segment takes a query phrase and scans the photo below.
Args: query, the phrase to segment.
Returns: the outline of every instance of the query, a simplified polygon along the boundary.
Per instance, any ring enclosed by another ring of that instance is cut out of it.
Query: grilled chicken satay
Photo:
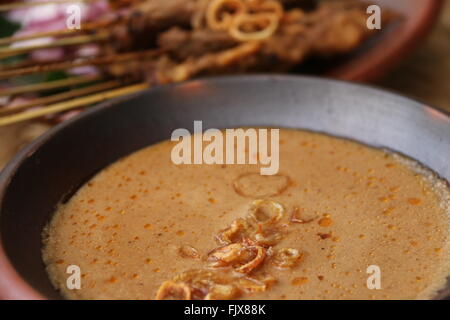
[[[155,40],[158,34],[172,27],[177,26],[184,29],[198,29],[205,25],[207,7],[215,0],[151,0],[138,2],[131,7],[126,23],[115,27],[113,33],[115,45],[120,52],[125,49],[156,46]],[[269,0],[290,8],[294,5],[298,7],[307,7],[311,8],[312,4],[316,4],[317,0]],[[250,2],[257,2],[260,0],[242,0]]]
[[[198,30],[185,30],[175,27],[159,35],[158,46],[167,54],[164,58],[165,63],[151,61],[152,70],[144,75],[146,79],[165,79],[164,82],[180,81],[188,79],[198,75],[211,74],[237,73],[251,71],[285,71],[297,65],[312,55],[333,56],[348,52],[358,47],[361,43],[375,32],[366,27],[366,16],[364,6],[359,3],[352,1],[348,2],[322,4],[315,12],[305,12],[299,9],[290,10],[285,14],[277,31],[273,36],[263,41],[243,42],[238,41],[225,32],[202,29]]]
[[[106,47],[102,53],[115,53],[126,52],[143,49],[158,48],[165,49],[170,52],[169,56],[177,62],[183,61],[191,57],[198,57],[203,55],[230,49],[244,41],[233,36],[225,30],[214,29],[207,24],[200,28],[196,28],[196,20],[206,20],[208,6],[221,1],[213,0],[120,0],[113,3],[132,3],[131,7],[126,15],[117,14],[117,23],[112,23],[107,27],[111,37],[108,43],[103,42],[102,47]],[[267,44],[263,47],[270,47],[270,44],[282,42],[281,48],[286,48],[286,43],[292,42],[291,48],[296,49],[300,46],[304,46],[303,42],[304,35],[302,30],[306,30],[312,34],[306,37],[312,40],[315,52],[324,55],[333,54],[337,51],[345,52],[354,48],[353,43],[357,43],[359,39],[372,32],[362,25],[365,18],[365,4],[355,0],[327,1],[321,2],[315,10],[309,11],[304,11],[297,9],[286,10],[293,5],[304,7],[306,3],[314,2],[315,5],[318,0],[223,0],[224,4],[234,2],[263,4],[268,3],[277,3],[283,5],[279,23],[275,33],[263,40]],[[293,23],[286,23],[286,20],[292,20],[296,15],[303,16]],[[331,24],[339,25],[339,29],[329,28]],[[280,52],[276,56],[282,56],[281,61],[287,55]]]
[[[116,25],[111,32],[113,38],[111,42],[114,49],[119,52],[130,50],[155,47],[158,34],[174,26],[189,28],[193,16],[197,9],[199,0],[152,0],[136,3],[126,14],[123,22]]]
[[[327,56],[333,56],[350,52],[356,48],[376,31],[368,29],[366,25],[367,18],[366,9],[367,5],[359,1],[348,0],[336,2],[322,2],[314,11],[305,11],[297,8],[285,11],[275,33],[266,39],[255,41],[239,41],[227,32],[223,30],[213,30],[207,27],[200,29],[184,28],[178,24],[160,33],[155,41],[157,46],[164,54],[158,57],[143,61],[129,63],[110,67],[108,71],[114,74],[128,73],[137,78],[145,79],[152,83],[165,83],[186,80],[199,75],[210,75],[232,73],[263,71],[286,71],[302,62],[307,58],[314,55]],[[389,13],[383,16],[383,23],[389,22],[392,17]],[[183,10],[200,1],[186,1],[191,3]],[[189,19],[185,15],[183,19],[186,24]],[[170,0],[174,3],[179,0]]]

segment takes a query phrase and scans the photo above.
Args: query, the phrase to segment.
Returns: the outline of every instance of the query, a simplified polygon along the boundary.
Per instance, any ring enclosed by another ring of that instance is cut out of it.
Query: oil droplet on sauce
[[[325,217],[327,218],[323,218],[318,221],[318,224],[323,227],[327,227],[331,226],[333,222],[331,218]]]
[[[309,281],[307,277],[298,277],[292,280],[292,285],[299,286],[305,284]]]
[[[116,283],[118,281],[117,278],[116,278],[113,276],[107,280],[107,282],[112,283]]]
[[[415,198],[409,198],[408,201],[409,204],[414,205],[420,205],[421,203],[421,199]]]

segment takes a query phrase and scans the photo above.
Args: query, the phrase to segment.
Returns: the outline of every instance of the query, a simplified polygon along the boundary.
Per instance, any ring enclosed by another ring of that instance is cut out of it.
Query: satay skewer
[[[20,76],[28,75],[36,73],[55,71],[66,70],[72,68],[87,66],[97,66],[106,65],[117,62],[121,62],[133,59],[147,59],[156,56],[162,52],[162,50],[158,50],[150,49],[152,50],[130,52],[122,54],[102,56],[103,57],[86,58],[64,61],[53,63],[49,63],[18,68],[3,70],[0,69],[0,80]]]
[[[80,3],[86,3],[99,1],[101,0],[52,0],[54,1],[50,1],[28,2],[15,2],[7,4],[4,4],[0,5],[0,12],[9,11],[20,9],[28,8],[37,6],[50,5],[66,4],[75,3],[73,4]]]
[[[83,84],[100,80],[102,79],[102,75],[89,75],[87,76],[77,76],[65,79],[47,82],[18,86],[0,90],[0,96],[12,96],[21,94],[41,92],[56,89],[69,87],[75,85]]]
[[[71,46],[90,43],[89,44],[108,39],[110,34],[106,32],[101,32],[90,35],[86,35],[76,36],[68,38],[64,38],[53,41],[45,44],[39,45],[20,47],[12,47],[0,48],[0,59],[30,52],[35,50],[53,48],[61,48],[67,46]]]
[[[366,30],[365,13],[355,1],[355,10],[351,6],[343,9],[355,11],[343,20],[338,4],[320,7],[315,12],[307,13],[297,10],[292,10],[285,13],[280,21],[275,35],[260,39],[261,30],[245,32],[245,40],[237,41],[231,32],[205,27],[208,31],[224,34],[219,41],[227,41],[226,45],[215,46],[209,45],[207,37],[197,37],[192,34],[182,34],[188,32],[201,32],[202,28],[185,31],[174,33],[173,26],[187,26],[196,8],[194,0],[166,0],[162,9],[150,2],[143,6],[137,6],[130,9],[135,13],[128,24],[107,30],[113,39],[111,48],[105,47],[103,52],[122,52],[136,48],[158,45],[160,49],[90,57],[73,58],[39,65],[22,65],[18,68],[3,67],[0,71],[0,80],[37,73],[62,70],[85,66],[99,66],[99,72],[112,76],[125,77],[131,79],[145,79],[150,83],[166,83],[183,81],[199,75],[260,70],[285,71],[301,62],[310,55],[336,55],[351,51],[372,33]],[[99,94],[73,100],[75,104],[65,101],[40,109],[1,118],[0,125],[33,118],[52,113],[83,107],[96,102],[104,96]],[[355,35],[349,38],[342,29],[343,24],[354,27]],[[143,44],[146,35],[151,35],[155,38]],[[196,50],[194,43],[199,45],[202,50]],[[174,16],[174,20],[166,19],[169,15]],[[312,41],[319,38],[325,40],[321,42]],[[110,93],[114,96],[119,93]],[[145,87],[150,85],[141,84]]]
[[[142,91],[150,87],[148,83],[140,83],[138,84],[132,85],[95,94],[54,104],[35,110],[12,115],[0,117],[0,126],[3,126],[19,122],[33,119],[61,112],[80,108],[114,98],[128,95]]]
[[[97,31],[101,28],[104,28],[114,23],[115,19],[106,19],[103,21],[84,23],[82,24],[80,29],[63,29],[43,32],[39,32],[27,35],[15,36],[0,38],[0,46],[8,45],[12,43],[30,40],[49,37],[56,37],[76,34],[85,32],[90,31]]]
[[[40,106],[52,103],[56,103],[64,101],[68,99],[85,95],[97,92],[102,91],[123,85],[123,82],[118,80],[114,80],[81,88],[43,97],[37,98],[19,105],[9,108],[0,109],[0,116],[16,113],[20,112],[25,111],[34,107]]]

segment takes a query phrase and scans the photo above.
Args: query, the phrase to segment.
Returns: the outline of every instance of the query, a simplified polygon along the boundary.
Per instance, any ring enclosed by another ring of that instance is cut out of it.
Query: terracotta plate
[[[370,0],[369,3],[374,4],[378,4],[386,8],[390,8],[402,15],[402,19],[396,23],[388,27],[381,33],[374,38],[365,43],[358,51],[352,54],[330,62],[320,70],[328,76],[346,80],[361,81],[373,81],[378,79],[383,76],[402,60],[412,53],[430,32],[442,8],[443,0]],[[312,66],[305,67],[307,72],[317,73],[317,64],[311,63]]]

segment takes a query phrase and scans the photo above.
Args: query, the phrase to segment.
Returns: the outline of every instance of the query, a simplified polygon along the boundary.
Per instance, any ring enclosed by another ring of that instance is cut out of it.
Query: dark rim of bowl
[[[110,107],[152,91],[168,91],[175,87],[181,86],[192,81],[202,81],[218,83],[228,82],[253,81],[289,80],[302,79],[310,79],[321,82],[336,83],[344,83],[349,86],[358,87],[362,89],[381,93],[402,99],[413,107],[437,112],[446,118],[450,126],[450,113],[442,109],[424,103],[419,100],[398,94],[391,90],[382,89],[372,85],[348,82],[349,81],[313,76],[283,75],[263,74],[256,75],[224,76],[218,77],[202,78],[179,83],[154,87],[137,93],[103,102],[62,123],[57,125],[36,139],[20,151],[15,156],[0,173],[0,211],[2,206],[3,201],[7,187],[24,160],[29,157],[44,144],[63,129],[82,119],[92,116]],[[3,289],[0,293],[0,299],[4,299],[19,300],[24,299],[39,300],[47,298],[39,293],[18,274],[9,259],[3,247],[0,233],[0,268],[2,272],[0,275],[0,285]],[[0,212],[0,226],[1,224],[1,210]]]

